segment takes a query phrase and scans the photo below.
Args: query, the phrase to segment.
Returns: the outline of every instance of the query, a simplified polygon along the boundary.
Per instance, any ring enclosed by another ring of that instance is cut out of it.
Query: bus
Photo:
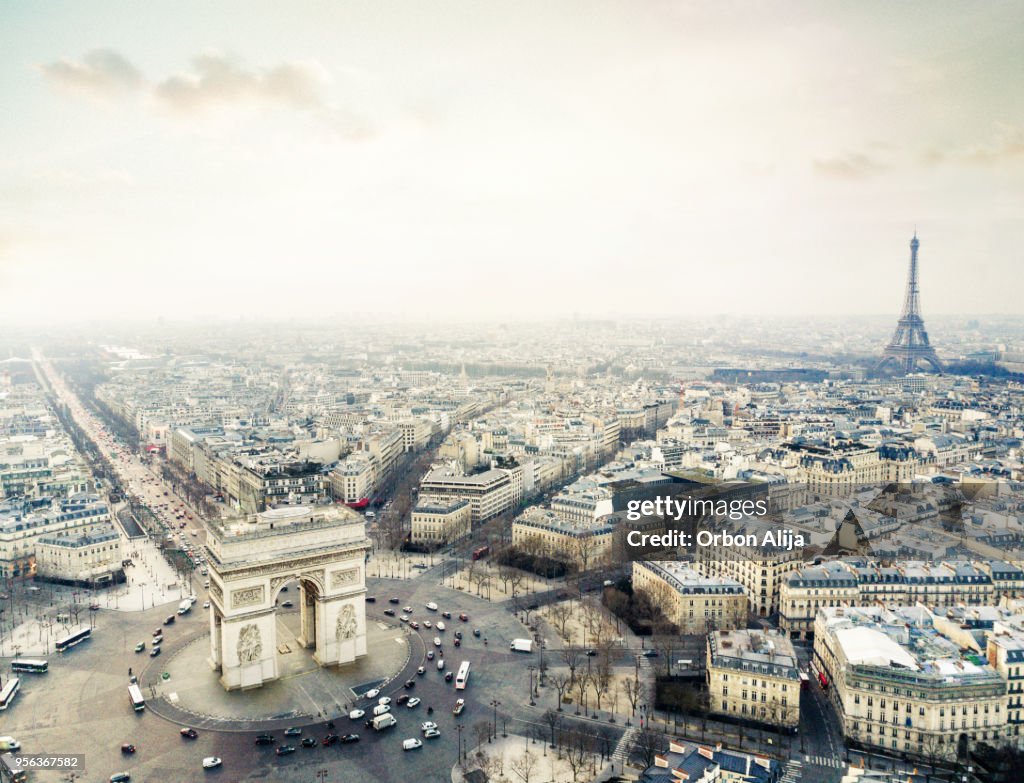
[[[137,712],[142,712],[145,708],[145,701],[138,685],[139,684],[131,683],[128,688],[129,698],[134,710]]]
[[[14,659],[11,663],[11,669],[16,672],[37,673],[48,673],[48,661],[44,659]]]
[[[489,553],[489,546],[485,545],[474,550],[472,554],[472,560],[476,561],[487,556]]]
[[[806,690],[809,688],[810,678],[806,672],[800,672],[800,684],[801,690]]]
[[[77,645],[91,637],[91,628],[84,628],[74,633],[57,640],[55,644],[55,648],[57,652],[62,653]]]
[[[18,767],[11,753],[4,753],[0,758],[0,779],[5,781],[9,780],[13,783],[25,783],[27,780],[27,771]]]
[[[0,710],[6,710],[12,703],[20,687],[20,680],[15,677],[10,677],[0,693]]]
[[[465,689],[466,685],[467,685],[470,671],[470,663],[467,661],[463,661],[458,670],[455,680],[455,688],[459,690]]]

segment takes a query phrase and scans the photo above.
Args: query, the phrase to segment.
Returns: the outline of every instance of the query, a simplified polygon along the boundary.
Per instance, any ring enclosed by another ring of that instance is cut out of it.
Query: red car
[[[468,615],[465,613],[460,613],[459,618],[461,621],[466,622],[469,620]]]

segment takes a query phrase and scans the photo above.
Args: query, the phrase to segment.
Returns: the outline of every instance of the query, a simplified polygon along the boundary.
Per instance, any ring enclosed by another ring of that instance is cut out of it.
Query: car
[[[407,751],[412,750],[418,749],[422,747],[422,741],[416,738],[410,738],[403,741],[403,750]]]
[[[461,647],[461,639],[456,638],[454,641],[454,646],[457,647]]]
[[[400,622],[406,623],[409,622],[410,617],[404,614],[399,617]]]
[[[597,651],[594,649],[588,649],[585,654],[589,657],[593,657],[597,655]]]
[[[428,620],[424,620],[423,622],[423,626],[428,629],[432,628],[432,622]]]
[[[346,735],[342,736],[340,741],[345,744],[359,741],[360,737],[359,734],[351,733]]]
[[[461,714],[464,709],[465,705],[464,699],[458,699],[453,707],[453,715],[457,716]]]
[[[442,616],[446,619],[451,619],[452,615],[449,611],[444,611],[442,612]]]
[[[198,737],[198,732],[193,728],[182,728],[179,733],[183,738],[194,739]]]
[[[260,745],[264,745],[273,744],[275,740],[274,739],[273,735],[267,734],[259,734],[255,740],[255,744]]]
[[[445,667],[445,662],[443,658],[441,658],[437,660],[437,664],[436,664],[438,671],[443,671]]]
[[[314,738],[308,737],[301,740],[301,745],[306,748],[311,748],[317,746],[317,742]]]
[[[460,621],[467,622],[469,618],[467,614],[465,613],[460,613],[459,618]]]
[[[210,607],[210,601],[205,601],[203,605],[203,609],[209,609]]]
[[[406,606],[404,607],[403,607],[402,611],[407,614],[412,614],[414,609],[410,606]]]
[[[395,610],[388,608],[384,610],[384,614],[390,616],[395,616]]]
[[[648,649],[643,654],[644,657],[651,658],[658,657],[659,655],[658,650]]]
[[[410,689],[415,687],[416,683],[415,679],[408,679],[404,684],[405,689]]]
[[[136,653],[141,652],[143,652],[146,648],[146,641],[145,643],[144,641],[137,644],[134,649]]]
[[[290,608],[294,606],[294,603],[290,600],[286,600],[280,605],[284,608]]]
[[[150,657],[156,657],[161,654],[161,649],[159,646],[155,646],[151,649],[150,653]]]
[[[275,751],[276,755],[281,756],[290,754],[295,752],[296,748],[292,745],[284,745],[282,746],[278,746]]]
[[[401,600],[397,597],[392,597],[390,598],[389,599],[389,603],[394,604],[399,604]]]
[[[163,631],[162,628],[157,628],[152,634],[153,637],[162,636]]]
[[[350,712],[348,717],[352,720],[357,720],[365,716],[365,711],[360,709],[355,709]]]
[[[413,697],[407,702],[406,706],[410,709],[414,708],[420,704],[421,700],[417,697]]]
[[[373,699],[378,697],[380,693],[380,688],[374,688],[367,691],[363,696],[368,699]]]
[[[443,622],[438,621],[436,625],[436,629],[441,632],[443,632],[446,630],[446,626],[444,622]]]
[[[434,637],[433,642],[434,646],[437,647],[441,647],[441,641],[440,637]]]
[[[378,698],[378,705],[385,706],[391,704],[391,698],[386,696]]]
[[[426,654],[426,658],[429,660],[433,660],[435,656],[434,651],[432,650],[428,650]]]
[[[417,630],[420,628],[420,624],[418,622],[414,621],[410,621],[409,625],[412,629]]]
[[[367,603],[376,603],[376,597],[374,596],[366,596],[363,600]]]
[[[420,563],[418,563],[413,565],[413,569],[418,569],[425,570],[429,568],[426,564]]]
[[[438,605],[434,602],[429,602],[425,605],[428,610],[433,611],[437,611],[438,607]]]
[[[213,756],[209,757],[205,757],[202,762],[203,769],[212,769],[221,766],[222,762],[221,758]]]
[[[457,639],[462,639],[463,635],[461,631],[455,631],[453,636]]]
[[[338,742],[340,738],[338,734],[330,733],[325,736],[322,742],[323,746],[330,746]]]
[[[427,731],[433,729],[437,729],[437,724],[432,721],[426,721],[421,723],[421,731]]]
[[[479,638],[481,635],[480,629],[476,628],[473,631],[474,638],[475,637]]]
[[[446,672],[446,673],[444,678],[446,682],[451,682],[453,678],[453,672],[450,671]]]
[[[174,615],[170,615],[165,619],[164,624],[165,625],[170,625],[174,623],[175,623],[175,617]]]
[[[420,676],[424,675],[426,671],[425,667],[421,666],[417,668],[417,675],[421,675]]]
[[[116,774],[111,775],[109,779],[110,783],[125,783],[131,780],[130,773],[126,772],[114,773]]]
[[[134,754],[136,751],[136,745],[128,743],[123,743],[121,746],[121,752],[124,754]]]
[[[437,729],[431,729],[424,732],[424,738],[429,739],[435,738],[440,736],[440,731]]]
[[[396,705],[400,705],[404,704],[409,700],[410,696],[407,694],[402,694],[396,698],[395,703]]]
[[[283,732],[285,737],[289,737],[300,736],[302,733],[302,729],[297,727],[289,727]]]

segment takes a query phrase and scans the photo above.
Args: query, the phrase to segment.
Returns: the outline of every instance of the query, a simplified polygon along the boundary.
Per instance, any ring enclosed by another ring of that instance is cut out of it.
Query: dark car
[[[453,636],[457,639],[462,639],[463,635],[461,631],[455,631]]]
[[[151,649],[150,656],[151,657],[155,657],[161,654],[161,649],[159,646],[155,646]]]
[[[473,631],[473,635],[476,637],[480,637],[481,633],[479,629],[474,629]]]
[[[461,640],[457,638],[454,641],[454,646],[456,647],[460,647],[461,645]]]
[[[451,682],[453,678],[453,673],[450,671],[445,674],[445,681],[447,682]]]
[[[404,684],[405,689],[410,689],[415,687],[416,683],[414,679],[408,679]]]
[[[348,743],[355,742],[359,741],[359,734],[348,734],[341,737],[341,743]]]
[[[586,651],[586,655],[590,657],[593,657],[597,655],[597,651],[593,649],[589,649]]]
[[[329,746],[334,744],[338,742],[340,738],[337,734],[330,733],[326,736],[322,742],[323,746]]]
[[[368,596],[363,599],[367,603],[375,603],[376,601],[376,597],[374,596]]]
[[[134,754],[136,751],[136,746],[133,744],[125,743],[121,745],[121,752],[124,754]]]
[[[315,739],[309,737],[302,739],[301,745],[306,748],[316,747],[317,743]]]
[[[274,743],[274,739],[273,735],[265,734],[259,734],[255,740],[255,744],[260,745],[266,745]]]
[[[180,731],[180,735],[185,738],[194,739],[198,737],[198,732],[193,728],[182,728]]]
[[[398,604],[400,603],[400,599],[396,597],[393,597],[389,599],[389,603],[394,604]]]
[[[279,756],[287,755],[295,752],[296,748],[292,745],[284,745],[276,748],[276,754]]]
[[[174,615],[170,615],[165,619],[164,624],[165,625],[169,625],[175,623],[175,617]]]
[[[402,694],[396,698],[395,703],[398,705],[403,705],[409,700],[410,696],[407,694]]]
[[[658,657],[659,653],[656,650],[651,649],[644,651],[643,656],[649,658]]]
[[[449,611],[443,611],[442,613],[442,617],[446,619],[451,619],[452,615]]]
[[[284,732],[284,736],[288,737],[292,737],[301,735],[303,729],[296,727],[288,727]]]
[[[394,617],[396,613],[395,610],[389,608],[384,610],[384,614]]]

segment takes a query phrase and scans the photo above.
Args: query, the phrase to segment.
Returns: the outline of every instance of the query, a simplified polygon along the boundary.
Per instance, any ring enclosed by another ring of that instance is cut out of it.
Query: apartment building
[[[786,636],[777,632],[741,629],[716,631],[707,636],[707,673],[711,711],[716,713],[788,730],[795,730],[799,725],[800,691],[799,665],[792,644]]]
[[[67,535],[49,535],[40,537],[36,542],[35,565],[37,578],[66,584],[89,585],[100,585],[123,581],[121,537],[112,525],[104,524],[85,532],[77,532]]]
[[[411,525],[411,542],[432,547],[445,546],[463,539],[470,534],[472,523],[471,505],[467,500],[454,497],[441,497],[421,496],[412,512]]]
[[[565,518],[552,510],[534,507],[529,509],[512,522],[512,545],[526,551],[544,555],[568,564],[580,570],[586,570],[607,562],[613,547],[617,518],[611,515],[594,520],[583,521]]]
[[[79,494],[60,500],[43,499],[39,500],[13,499],[0,502],[0,578],[28,576],[34,573],[37,542],[44,537],[78,535],[88,533],[109,524],[111,519],[108,507],[97,495]]]
[[[700,634],[713,629],[730,630],[745,626],[747,619],[747,599],[741,584],[731,579],[704,576],[686,563],[675,561],[634,561],[632,565],[632,582],[634,591],[645,591],[662,610],[667,618],[677,626],[682,634]]]
[[[522,467],[506,468],[494,468],[467,476],[455,467],[440,467],[430,470],[420,481],[420,494],[443,498],[466,500],[470,504],[472,523],[476,524],[518,507],[522,500]]]

